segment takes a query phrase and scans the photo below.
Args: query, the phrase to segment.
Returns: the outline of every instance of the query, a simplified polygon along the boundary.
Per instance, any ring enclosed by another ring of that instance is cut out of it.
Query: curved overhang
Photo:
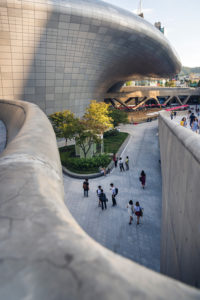
[[[1,45],[3,46],[0,60],[1,70],[9,69],[9,75],[2,74],[5,79],[2,83],[2,98],[21,99],[38,104],[47,114],[67,108],[81,115],[91,99],[102,100],[108,89],[118,82],[143,77],[169,77],[179,72],[181,66],[178,56],[163,34],[156,28],[145,20],[132,13],[116,7],[102,1],[77,0],[55,1],[38,0],[17,2],[6,0],[0,6],[4,16],[3,20]]]

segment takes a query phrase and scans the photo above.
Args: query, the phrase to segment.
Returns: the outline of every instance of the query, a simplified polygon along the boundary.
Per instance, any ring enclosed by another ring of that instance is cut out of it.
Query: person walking
[[[146,181],[146,175],[143,169],[140,175],[140,178],[139,178],[141,182],[142,188],[144,189]]]
[[[192,113],[189,118],[190,120],[190,126],[192,129],[192,124],[195,118],[195,117],[194,113]]]
[[[171,120],[173,120],[173,112],[172,110],[170,114]]]
[[[118,189],[115,187],[113,183],[111,183],[110,186],[112,188],[110,188],[112,192],[112,204],[113,202],[112,206],[113,206],[117,205],[116,198],[115,198],[118,193]]]
[[[129,158],[130,157],[126,156],[125,164],[126,168],[126,170],[129,170]]]
[[[192,131],[197,133],[198,129],[198,120],[195,116],[195,118],[192,124]]]
[[[133,202],[134,201],[130,200],[127,206],[128,210],[129,220],[129,225],[133,224],[132,223],[134,210],[133,207]]]
[[[102,186],[98,186],[98,188],[96,192],[99,200],[98,206],[100,207],[101,205],[101,201],[100,197],[102,188],[100,187]]]
[[[184,126],[184,119],[186,118],[183,117],[180,122],[180,125],[183,126]]]
[[[139,221],[141,216],[143,215],[142,211],[142,207],[141,209],[139,202],[137,201],[134,207],[134,212],[137,217],[137,225],[139,225]]]
[[[120,171],[123,172],[121,171],[125,171],[122,158],[120,156],[119,163]]]
[[[89,184],[87,177],[83,183],[84,197],[88,197],[89,185]]]
[[[106,202],[108,201],[106,197],[106,195],[103,190],[102,188],[101,190],[100,199],[102,207],[102,209],[103,211],[105,207],[106,210],[107,208]]]
[[[117,165],[117,160],[118,160],[115,153],[113,155],[113,161],[116,169]]]
[[[182,118],[184,119],[184,123],[183,125],[186,129],[187,127],[187,122],[186,117]]]

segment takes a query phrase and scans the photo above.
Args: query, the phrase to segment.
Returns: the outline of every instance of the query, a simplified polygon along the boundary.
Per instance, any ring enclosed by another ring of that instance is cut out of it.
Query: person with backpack
[[[143,169],[142,171],[139,178],[140,181],[143,189],[144,189],[146,181],[146,175]]]
[[[105,207],[106,210],[107,208],[106,202],[109,200],[106,198],[106,195],[103,190],[102,188],[101,190],[100,199],[102,205],[102,209],[103,211]]]
[[[141,207],[138,201],[137,201],[134,207],[134,212],[137,217],[137,225],[139,225],[140,216],[141,218],[143,216],[143,212]]]
[[[98,206],[100,207],[101,205],[101,201],[100,197],[102,188],[100,187],[102,186],[98,186],[98,188],[96,192],[99,200]]]
[[[83,183],[84,197],[88,197],[89,185],[89,184],[87,177]]]
[[[113,202],[112,206],[113,206],[117,205],[116,200],[116,198],[115,198],[118,193],[118,188],[114,187],[114,184],[112,183],[110,184],[111,188],[110,188],[112,191],[112,204]]]

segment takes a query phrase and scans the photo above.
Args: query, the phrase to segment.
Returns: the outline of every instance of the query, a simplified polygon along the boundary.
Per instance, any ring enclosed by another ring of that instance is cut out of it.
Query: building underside
[[[4,99],[23,100],[35,103],[47,114],[65,109],[69,109],[79,115],[83,114],[85,108],[91,100],[95,99],[99,101],[103,100],[106,92],[112,88],[116,83],[135,78],[148,77],[167,77],[179,72],[180,68],[180,62],[175,52],[163,34],[151,24],[134,14],[101,1],[77,0],[55,1],[38,0],[28,1],[6,0],[0,3],[1,23],[0,41],[1,51],[0,56],[1,80],[0,97]]]

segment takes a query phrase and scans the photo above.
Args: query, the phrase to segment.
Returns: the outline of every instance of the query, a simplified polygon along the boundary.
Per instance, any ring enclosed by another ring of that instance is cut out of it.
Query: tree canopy
[[[71,139],[73,138],[75,133],[75,129],[76,119],[74,115],[71,111],[67,110],[63,111],[54,113],[49,116],[49,119],[51,122],[57,137],[65,138],[67,143],[68,138],[69,139]]]
[[[109,115],[112,119],[112,123],[114,127],[118,126],[121,123],[125,124],[128,123],[128,117],[127,113],[118,109],[111,107],[109,109]]]
[[[87,121],[87,124],[92,130],[97,132],[98,133],[102,133],[108,129],[113,127],[113,121],[109,114],[109,104],[107,104],[103,102],[96,102],[94,99],[90,104],[85,113],[83,117],[83,120]]]
[[[104,133],[108,129],[113,127],[113,121],[109,114],[109,105],[103,102],[92,101],[84,114],[83,118],[76,118],[73,113],[68,110],[61,112],[57,112],[49,116],[51,122],[57,137],[64,137],[66,140],[74,138],[77,144],[79,145],[83,152],[85,157],[89,151],[93,143],[97,143],[101,140],[99,135]]]

